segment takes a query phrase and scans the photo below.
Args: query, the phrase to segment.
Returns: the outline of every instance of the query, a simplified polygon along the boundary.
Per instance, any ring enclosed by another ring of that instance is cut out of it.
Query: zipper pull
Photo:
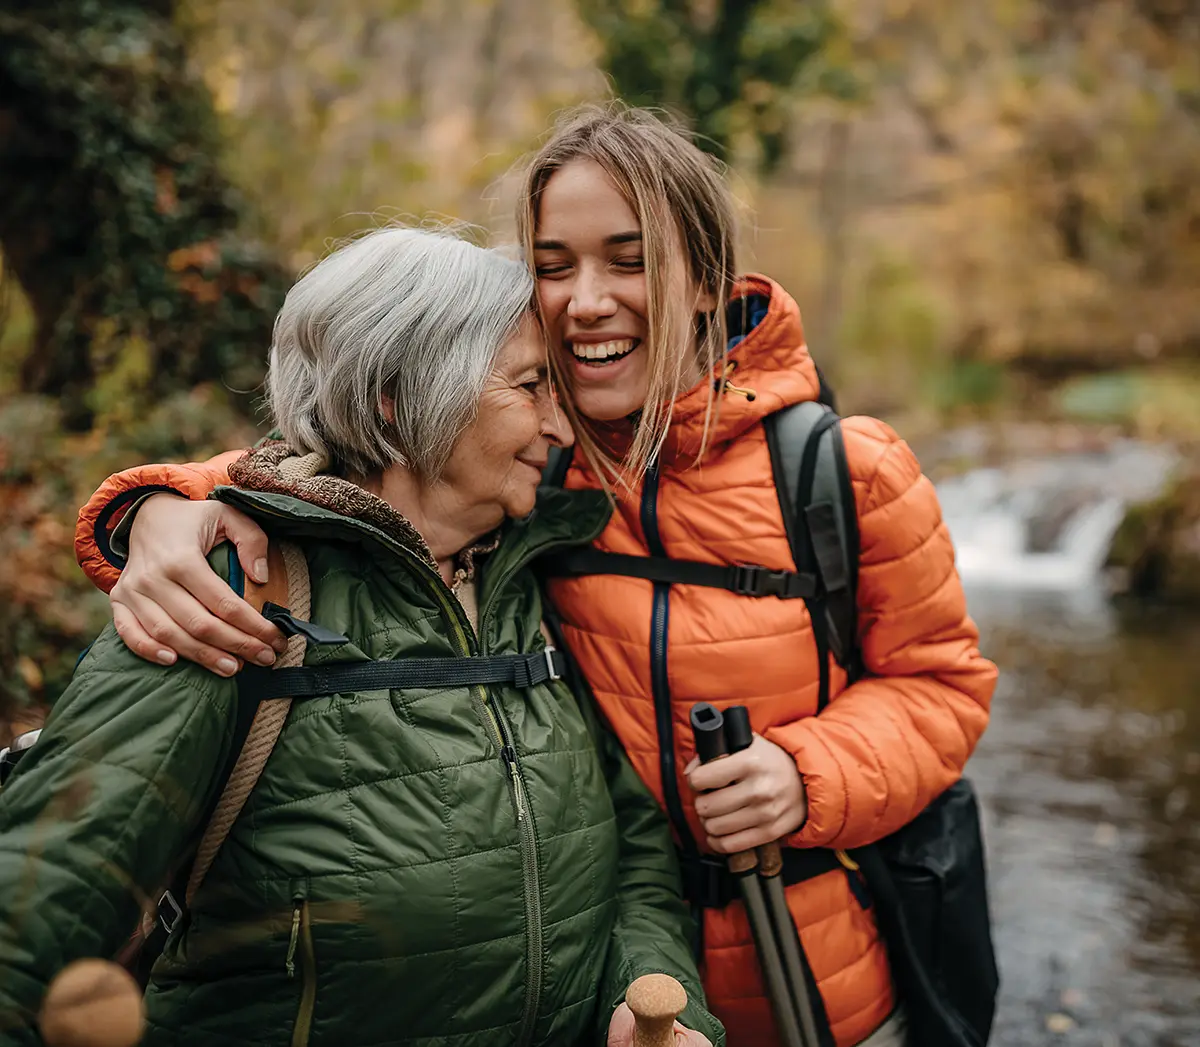
[[[851,892],[864,910],[869,909],[871,905],[871,898],[861,875],[859,864],[844,850],[835,850],[835,856],[844,869]]]
[[[501,755],[508,767],[513,783],[518,822],[523,819],[522,786],[517,764],[515,749],[510,744],[502,746]]]
[[[290,940],[285,963],[286,972],[289,979],[295,979],[295,954],[298,942],[301,919],[301,902],[297,898],[294,902]]]

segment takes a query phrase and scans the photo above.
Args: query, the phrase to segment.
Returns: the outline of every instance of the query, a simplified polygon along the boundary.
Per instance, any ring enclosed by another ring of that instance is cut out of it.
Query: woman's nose
[[[574,283],[568,309],[568,313],[571,318],[582,323],[591,323],[610,315],[615,311],[616,306],[615,301],[608,290],[606,283],[601,275],[584,270],[580,272]]]

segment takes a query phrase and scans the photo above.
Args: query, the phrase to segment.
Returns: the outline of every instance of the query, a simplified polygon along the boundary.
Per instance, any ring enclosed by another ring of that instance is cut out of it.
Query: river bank
[[[996,942],[1003,982],[993,1044],[999,1047],[1197,1047],[1200,1043],[1200,654],[1200,616],[1112,604],[1099,586],[1066,593],[970,590],[969,604],[982,629],[982,649],[1002,667],[990,725],[967,770],[979,789],[985,815]]]

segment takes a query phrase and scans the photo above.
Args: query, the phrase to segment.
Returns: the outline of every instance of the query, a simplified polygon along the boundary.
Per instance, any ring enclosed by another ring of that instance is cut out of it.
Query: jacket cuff
[[[153,494],[168,492],[187,497],[185,493],[172,486],[160,484],[144,484],[133,482],[122,488],[117,485],[126,477],[119,473],[105,485],[110,490],[117,488],[106,501],[94,498],[81,511],[77,525],[75,543],[77,561],[92,582],[105,593],[111,591],[125,565],[127,548],[113,548],[113,529],[122,522],[131,509],[136,510],[146,498]]]
[[[819,739],[813,736],[810,725],[802,723],[770,728],[763,733],[765,738],[789,752],[792,756],[803,783],[806,803],[805,819],[798,829],[783,838],[782,845],[794,848],[828,847],[841,832],[847,820],[847,785],[841,768]],[[805,736],[798,742],[797,735],[801,731]]]

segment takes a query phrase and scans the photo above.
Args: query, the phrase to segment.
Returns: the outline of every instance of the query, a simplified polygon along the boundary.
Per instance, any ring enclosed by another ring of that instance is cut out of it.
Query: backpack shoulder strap
[[[573,457],[573,446],[564,448],[563,447],[551,446],[547,464],[543,471],[540,486],[558,488],[562,488]]]
[[[857,662],[857,619],[856,590],[859,548],[856,511],[838,415],[828,406],[819,402],[803,402],[791,406],[763,420],[785,529],[798,572],[815,572],[820,580],[819,594],[807,602],[818,645],[822,652],[822,706],[829,699],[825,654],[831,652],[839,663],[852,673]]]
[[[199,844],[186,887],[185,904],[189,905],[262,773],[292,704],[290,696],[255,702],[239,688],[237,717],[231,751],[233,757],[219,798]],[[289,608],[297,618],[308,619],[310,612],[310,587],[307,561],[302,551],[292,543],[270,544],[268,552],[268,583],[260,585],[245,577],[231,545],[231,584],[259,611],[269,602]],[[276,660],[275,667],[282,668],[302,665],[307,639],[300,633],[289,638],[287,651]]]

